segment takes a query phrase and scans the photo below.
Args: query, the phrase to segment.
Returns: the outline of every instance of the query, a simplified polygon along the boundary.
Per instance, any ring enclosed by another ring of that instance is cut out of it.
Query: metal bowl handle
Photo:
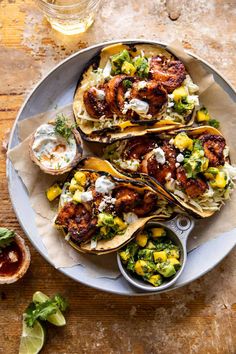
[[[184,245],[186,245],[187,239],[194,226],[194,219],[188,215],[184,214],[178,214],[175,218],[169,221],[165,222],[165,225],[171,229],[179,238]]]

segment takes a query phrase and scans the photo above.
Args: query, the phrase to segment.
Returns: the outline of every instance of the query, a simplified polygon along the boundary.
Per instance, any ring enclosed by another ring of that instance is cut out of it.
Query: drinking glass
[[[36,0],[36,1],[53,28],[56,30],[65,34],[71,35],[85,32],[92,24],[94,22],[95,14],[97,11],[101,0]]]

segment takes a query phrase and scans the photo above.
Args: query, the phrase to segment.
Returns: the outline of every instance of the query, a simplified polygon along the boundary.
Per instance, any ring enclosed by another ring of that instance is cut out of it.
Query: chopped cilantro
[[[126,79],[124,80],[123,81],[123,85],[125,89],[128,89],[132,87],[132,81],[131,81],[127,79]]]
[[[67,118],[62,114],[58,114],[56,118],[55,125],[55,131],[67,140],[68,140],[72,133],[72,129],[74,129],[74,126],[68,122]]]
[[[219,128],[220,124],[218,120],[214,119],[210,119],[209,121],[209,125],[215,128]]]
[[[0,248],[4,248],[11,244],[15,236],[15,232],[6,228],[2,227],[0,227]]]

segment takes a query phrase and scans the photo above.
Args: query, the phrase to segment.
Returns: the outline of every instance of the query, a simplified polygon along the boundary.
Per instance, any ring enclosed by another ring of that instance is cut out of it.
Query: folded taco
[[[77,167],[70,176],[64,186],[60,199],[58,214],[55,220],[55,226],[63,230],[66,239],[74,247],[81,252],[99,254],[103,254],[114,251],[119,248],[130,240],[138,230],[142,229],[148,220],[154,218],[164,219],[169,218],[172,214],[174,209],[170,202],[166,199],[154,189],[142,182],[129,179],[126,180],[115,177],[107,173]]]
[[[149,132],[155,132],[193,124],[194,107],[198,104],[198,86],[194,84],[183,63],[161,46],[144,44],[132,45],[115,44],[104,48],[85,71],[80,80],[75,94],[73,106],[74,112],[79,129],[87,141],[109,142],[124,138],[135,132],[136,136],[145,134]]]
[[[172,132],[167,134],[153,135],[142,137],[136,137],[111,144],[106,147],[104,157],[108,160],[121,171],[126,174],[144,178],[151,183],[157,186],[162,186],[177,201],[183,206],[189,210],[202,217],[206,217],[211,215],[221,207],[225,200],[227,200],[234,186],[234,180],[236,176],[236,168],[230,164],[229,153],[229,149],[223,136],[217,129],[207,126],[196,128],[192,128],[176,132]]]

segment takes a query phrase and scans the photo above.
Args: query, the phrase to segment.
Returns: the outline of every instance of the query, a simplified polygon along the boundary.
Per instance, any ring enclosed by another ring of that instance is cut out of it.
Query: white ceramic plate
[[[118,42],[129,43],[146,43],[166,46],[162,43],[152,41],[136,40],[117,40],[119,41],[108,42],[96,45],[76,53],[65,60],[57,66],[38,84],[27,98],[20,111],[13,127],[9,143],[9,148],[16,146],[19,142],[17,134],[17,121],[22,120],[28,117],[72,102],[75,89],[80,75],[87,64],[104,46]],[[232,249],[236,243],[236,228],[233,231],[223,234],[219,237],[206,243],[190,252],[188,256],[187,266],[181,276],[170,290],[187,284],[203,275],[217,265]],[[21,180],[14,169],[9,159],[7,162],[7,172],[10,197],[19,222],[33,245],[50,264],[50,261],[47,252],[37,231],[34,221],[34,213],[30,205],[29,199],[25,188]],[[101,278],[95,279],[86,276],[84,268],[80,265],[69,268],[60,268],[61,272],[79,282],[98,289],[124,295],[142,295],[147,294],[133,287],[121,276],[116,279]],[[209,64],[197,57],[191,54],[195,58],[199,59],[205,69],[209,72],[213,74],[215,79],[218,83],[232,98],[236,103],[236,93],[230,84],[213,68]]]

